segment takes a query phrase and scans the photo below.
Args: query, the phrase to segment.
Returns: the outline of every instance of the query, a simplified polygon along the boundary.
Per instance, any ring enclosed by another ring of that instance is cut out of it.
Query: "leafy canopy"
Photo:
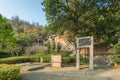
[[[117,23],[115,22],[119,22],[120,16],[119,17],[120,9],[120,1],[118,0],[44,0],[42,4],[45,6],[44,10],[46,13],[47,20],[50,24],[50,29],[51,29],[56,32],[56,31],[59,32],[59,31],[62,32],[67,31],[68,33],[72,33],[73,38],[74,40],[72,41],[75,41],[76,37],[85,36],[89,36],[93,35],[95,39],[96,42],[102,42],[107,44],[108,45],[117,41],[117,37],[114,37],[116,33],[118,27],[114,27]]]
[[[14,49],[17,45],[16,46],[16,41],[13,37],[14,33],[13,34],[13,29],[11,25],[7,20],[8,19],[3,18],[1,14],[0,17],[0,50],[3,51],[8,51]]]
[[[113,61],[114,62],[117,64],[120,64],[120,41],[115,45],[114,46],[112,50],[112,54],[111,58]]]

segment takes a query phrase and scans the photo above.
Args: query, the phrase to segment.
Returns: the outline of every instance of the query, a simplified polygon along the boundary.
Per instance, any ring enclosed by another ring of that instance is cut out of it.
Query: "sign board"
[[[93,45],[93,37],[81,37],[83,38],[78,38],[77,41],[77,48],[86,47],[91,47],[89,46]]]

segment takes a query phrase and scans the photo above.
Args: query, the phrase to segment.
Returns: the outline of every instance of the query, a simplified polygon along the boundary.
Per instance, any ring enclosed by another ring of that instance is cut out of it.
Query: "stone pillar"
[[[90,52],[89,65],[89,69],[92,70],[93,70],[94,65],[93,64],[93,36],[91,39],[91,43],[92,45],[90,47]]]
[[[77,52],[76,59],[76,68],[79,69],[80,69],[80,53],[79,48],[77,48]]]
[[[51,58],[51,66],[54,67],[62,67],[61,62],[62,64],[62,62],[61,58],[62,60],[61,55],[52,55]]]

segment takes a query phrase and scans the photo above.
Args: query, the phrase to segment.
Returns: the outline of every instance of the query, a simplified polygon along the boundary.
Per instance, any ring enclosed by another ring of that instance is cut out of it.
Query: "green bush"
[[[7,54],[9,53],[1,52],[0,50],[0,58],[5,58],[11,56]]]
[[[62,57],[62,63],[65,64],[76,63],[76,56],[71,56],[73,57],[68,56],[70,57]],[[80,63],[81,65],[88,64],[89,64],[89,57],[88,59],[87,57],[85,62],[85,58],[81,57],[80,58]]]
[[[39,62],[40,60],[40,55],[33,55],[35,56],[31,56],[29,57],[31,62]]]
[[[120,55],[113,55],[111,58],[113,61],[114,62],[119,65],[120,65]]]
[[[62,57],[69,57],[69,56],[71,53],[71,51],[63,51],[65,52],[61,52]]]
[[[43,62],[50,62],[51,60],[51,55],[49,54],[45,55],[43,57]]]
[[[0,66],[0,80],[18,80],[19,78],[20,71],[20,67],[16,65],[7,65],[3,64],[1,65]]]
[[[120,65],[120,41],[115,45],[114,46],[112,50],[112,54],[111,58],[113,62],[119,65]]]
[[[31,62],[32,60],[27,56],[28,57],[24,56],[20,56],[22,57],[12,57],[1,59],[0,58],[0,63],[9,64],[21,63],[26,62]]]
[[[82,65],[89,64],[89,58],[86,58],[86,61],[85,58],[81,58],[80,61],[81,66]]]
[[[76,62],[76,58],[74,57],[63,57],[62,60],[63,64],[74,63]]]
[[[62,47],[60,42],[58,42],[57,45],[57,52],[60,52]]]
[[[38,52],[38,54],[42,56],[43,55],[45,54],[45,50],[44,47],[40,46],[40,48]]]
[[[32,62],[40,62],[40,55],[32,55],[30,56],[18,56],[14,57],[2,58],[0,60],[0,64],[14,64],[19,63]],[[50,54],[46,54],[42,56],[43,58],[43,62],[50,62],[51,60],[51,55]]]
[[[40,56],[39,55],[36,55],[32,56],[19,56],[6,58],[0,59],[0,64],[4,63],[5,64],[13,64],[18,63],[31,62],[39,62],[40,58]]]

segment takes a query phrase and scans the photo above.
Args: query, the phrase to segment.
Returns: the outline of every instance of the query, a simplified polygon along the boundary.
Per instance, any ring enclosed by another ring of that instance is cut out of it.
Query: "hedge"
[[[15,65],[9,65],[4,64],[0,65],[0,80],[19,80],[20,68],[19,66]]]
[[[48,55],[44,55],[43,58],[43,62],[45,62],[49,63],[51,60],[51,55],[49,53]]]
[[[67,57],[62,57],[62,63],[65,64],[71,64],[76,63],[76,56],[70,57],[71,56]],[[85,59],[81,57],[80,60],[80,64],[83,65],[90,63],[89,62],[89,58],[86,58],[86,62]]]
[[[4,64],[2,63],[7,64],[13,64],[18,63],[31,62],[39,62],[39,56],[15,56],[17,57],[12,57],[0,59],[0,64]]]
[[[63,64],[74,63],[76,62],[76,58],[74,57],[63,57],[62,60]]]
[[[19,56],[6,58],[1,58],[0,60],[0,64],[14,64],[19,63],[32,62],[40,62],[40,55],[33,55],[31,56]],[[43,58],[43,62],[50,62],[51,58],[51,55],[44,55]]]
[[[2,52],[0,50],[0,58],[5,58],[10,56],[8,53]]]

